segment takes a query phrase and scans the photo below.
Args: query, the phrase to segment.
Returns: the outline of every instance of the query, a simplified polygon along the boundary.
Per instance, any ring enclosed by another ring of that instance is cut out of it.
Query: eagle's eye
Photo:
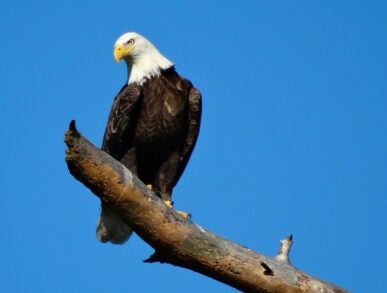
[[[135,43],[134,39],[131,39],[126,42],[126,43],[130,45],[133,45]]]

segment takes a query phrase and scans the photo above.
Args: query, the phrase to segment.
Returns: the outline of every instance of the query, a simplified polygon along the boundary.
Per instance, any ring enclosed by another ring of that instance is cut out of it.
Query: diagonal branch
[[[146,242],[155,249],[155,253],[145,262],[163,262],[193,270],[245,292],[349,292],[336,286],[310,276],[292,266],[286,261],[261,255],[247,248],[222,238],[184,218],[166,206],[153,192],[148,190],[145,185],[120,163],[106,153],[100,150],[93,145],[77,131],[73,120],[65,136],[65,141],[67,145],[66,160],[70,172],[76,179],[80,181],[102,200],[115,209],[121,218]]]

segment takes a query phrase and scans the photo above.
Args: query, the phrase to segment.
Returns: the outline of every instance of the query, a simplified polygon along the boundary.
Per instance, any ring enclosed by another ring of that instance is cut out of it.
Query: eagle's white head
[[[114,46],[114,58],[118,63],[123,58],[127,64],[128,72],[128,84],[137,82],[141,84],[148,79],[159,75],[162,70],[173,66],[172,62],[162,55],[152,43],[144,37],[134,32],[128,32],[119,37]]]

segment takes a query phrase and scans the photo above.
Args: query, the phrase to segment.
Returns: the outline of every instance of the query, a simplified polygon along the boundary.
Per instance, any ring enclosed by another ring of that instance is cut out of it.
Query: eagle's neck
[[[126,60],[128,73],[128,84],[135,83],[143,84],[147,80],[153,77],[159,76],[162,70],[168,69],[173,66],[173,63],[161,54],[156,48],[152,48],[149,52],[135,56],[128,60]]]

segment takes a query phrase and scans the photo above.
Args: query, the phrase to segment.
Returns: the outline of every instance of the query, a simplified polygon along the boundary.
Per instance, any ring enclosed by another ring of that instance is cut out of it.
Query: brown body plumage
[[[193,88],[191,83],[178,75],[173,67],[161,72],[160,76],[152,78],[141,85],[135,83],[124,86],[115,99],[109,118],[103,141],[102,148],[126,166],[146,184],[151,184],[156,192],[164,199],[168,200],[174,187],[185,168],[194,147],[199,130],[201,103],[199,91]]]

